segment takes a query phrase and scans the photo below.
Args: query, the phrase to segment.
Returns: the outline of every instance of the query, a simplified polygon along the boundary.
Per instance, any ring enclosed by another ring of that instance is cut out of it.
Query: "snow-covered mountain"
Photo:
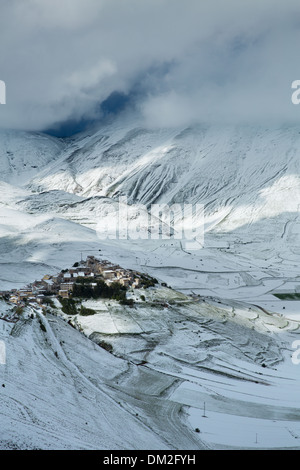
[[[16,131],[12,130],[0,130],[0,163],[1,181],[8,183],[14,183],[18,186],[25,183],[54,159],[58,156],[64,147],[64,142],[41,133]]]
[[[297,371],[290,359],[292,342],[298,335],[300,317],[298,302],[279,300],[271,294],[277,291],[298,291],[300,284],[299,260],[300,222],[299,216],[300,190],[299,168],[300,132],[297,127],[225,127],[200,124],[188,128],[166,129],[146,129],[134,118],[120,119],[69,139],[58,139],[42,134],[8,131],[0,132],[0,249],[1,257],[0,290],[18,287],[71,265],[83,255],[92,254],[118,263],[122,266],[147,272],[182,293],[201,295],[201,301],[193,304],[190,298],[182,296],[182,305],[159,311],[153,310],[151,292],[148,306],[135,311],[106,309],[99,313],[98,323],[84,325],[93,339],[106,334],[114,345],[115,355],[95,349],[95,344],[58,318],[42,316],[17,324],[12,330],[0,319],[0,336],[7,344],[8,363],[0,369],[1,381],[11,387],[12,396],[6,386],[1,414],[5,417],[5,439],[0,435],[0,445],[52,448],[83,448],[108,447],[108,441],[97,429],[107,434],[116,448],[145,448],[147,442],[154,448],[192,448],[253,446],[257,426],[262,425],[261,447],[294,447],[300,431],[295,424],[299,416],[293,373]],[[188,251],[181,239],[152,237],[146,226],[147,210],[158,204],[204,204],[204,245]],[[127,197],[129,220],[135,222],[138,203],[148,238],[109,239],[101,237],[101,229],[111,222],[111,213],[118,208],[119,197]],[[201,417],[199,401],[206,401],[212,419],[196,439],[192,431]],[[69,411],[68,423],[54,416],[55,402],[62,380],[64,384],[60,407]],[[220,421],[234,427],[241,425],[247,432],[243,438],[232,433],[219,436]],[[114,437],[114,429],[108,423],[128,420],[132,431],[122,443],[123,427]],[[283,422],[276,426],[273,443],[267,439],[269,425],[274,417]],[[19,432],[10,430],[10,421],[15,413],[21,426]],[[86,421],[89,431],[76,438],[76,432]],[[30,367],[18,355],[18,349],[25,350]],[[163,430],[164,416],[175,431]],[[93,416],[94,408],[102,416],[105,426]],[[137,359],[148,363],[143,372],[136,363]],[[53,389],[49,389],[46,368],[53,379]],[[159,412],[152,416],[150,411],[159,402]],[[65,426],[69,430],[64,439],[58,440]],[[40,331],[39,321],[43,322],[47,332]],[[44,411],[42,394],[49,405]],[[293,401],[288,407],[287,396],[294,396]],[[79,344],[82,358],[76,350],[74,343]],[[30,383],[37,389],[37,396],[32,392]],[[50,426],[46,430],[44,412]],[[106,329],[110,321],[114,330]],[[88,404],[92,398],[96,408]]]
[[[242,233],[254,241],[261,232],[261,224],[275,237],[287,236],[287,222],[297,219],[300,196],[299,169],[300,134],[298,128],[279,128],[275,129],[246,127],[224,128],[201,125],[186,129],[153,130],[124,126],[107,126],[92,135],[78,137],[66,148],[61,157],[38,173],[29,184],[30,189],[41,192],[59,190],[85,197],[103,196],[116,199],[125,194],[130,205],[140,203],[149,207],[153,203],[176,204],[203,204],[205,209],[206,231]]]
[[[104,127],[92,135],[78,137],[64,151],[61,158],[47,167],[32,180],[31,187],[46,190],[59,189],[86,196],[100,195],[114,197],[120,194],[126,194],[131,203],[138,202],[145,204],[160,202],[169,204],[173,202],[200,203],[207,205],[209,210],[253,203],[260,197],[264,203],[265,190],[276,185],[293,191],[298,190],[300,135],[298,128],[280,128],[276,129],[245,127],[236,127],[196,126],[185,129],[157,130],[124,126],[120,128],[113,125]],[[280,211],[292,209],[282,196]],[[277,213],[273,207],[269,213],[265,212],[262,216],[271,216]]]

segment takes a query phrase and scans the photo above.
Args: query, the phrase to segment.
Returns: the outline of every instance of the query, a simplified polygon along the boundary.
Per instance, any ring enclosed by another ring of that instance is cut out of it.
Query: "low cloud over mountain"
[[[267,120],[298,122],[300,110],[291,103],[291,82],[299,78],[296,51],[300,34],[300,16],[296,0],[288,0],[283,3],[278,0],[269,0],[248,2],[211,0],[210,2],[194,0],[183,2],[179,0],[100,0],[52,0],[20,2],[13,0],[1,5],[0,29],[1,78],[7,84],[7,104],[0,107],[0,127],[42,130],[72,119],[72,122],[99,119],[103,113],[102,103],[117,92],[139,111],[147,124],[162,126],[185,125],[198,120],[230,122]]]

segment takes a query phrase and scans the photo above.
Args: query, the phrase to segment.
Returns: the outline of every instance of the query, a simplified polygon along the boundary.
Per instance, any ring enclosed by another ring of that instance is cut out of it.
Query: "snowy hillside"
[[[121,193],[126,194],[131,203],[138,202],[145,204],[152,204],[159,201],[166,203],[177,202],[206,204],[208,212],[217,209],[226,208],[228,213],[238,205],[252,205],[259,197],[261,204],[272,203],[266,199],[271,190],[299,191],[299,164],[300,134],[298,128],[285,128],[271,129],[263,128],[199,126],[185,129],[157,130],[124,126],[119,128],[115,125],[105,127],[91,136],[80,137],[68,147],[61,158],[34,178],[31,186],[46,190],[59,189],[87,196],[98,195],[114,197]],[[287,210],[295,210],[293,204],[289,205],[284,194],[280,201],[276,200],[268,214],[266,209],[262,216],[272,216]]]
[[[62,141],[40,133],[16,131],[10,130],[0,130],[0,166],[1,180],[10,183],[18,185],[22,184],[32,177],[46,165],[55,159],[60,153],[65,146]]]
[[[23,319],[12,325],[0,320],[0,338],[6,342],[7,360],[5,365],[0,366],[1,388],[1,416],[0,449],[180,449],[297,448],[297,440],[300,434],[298,393],[299,379],[293,375],[293,365],[288,363],[290,351],[286,351],[286,342],[298,336],[298,323],[284,320],[278,316],[270,317],[258,309],[250,309],[241,305],[228,306],[212,305],[190,299],[171,290],[159,288],[145,292],[146,302],[139,300],[140,292],[136,291],[134,295],[137,299],[136,308],[122,307],[115,301],[89,301],[84,304],[98,312],[90,317],[74,316],[68,317],[56,308],[46,315],[37,309],[29,309]],[[103,342],[111,346],[111,352],[100,346]],[[67,323],[80,327],[82,334]],[[203,418],[204,402],[206,414]]]
[[[227,232],[229,241],[242,237],[244,242],[259,242],[272,234],[279,243],[283,237],[286,244],[291,244],[293,249],[298,241],[298,209],[300,198],[299,166],[300,136],[298,128],[280,128],[276,129],[240,127],[228,128],[197,126],[188,129],[152,130],[115,125],[105,127],[91,136],[81,136],[68,147],[59,159],[35,176],[28,187],[37,191],[61,190],[85,197],[104,196],[117,200],[121,196],[126,196],[130,204],[142,203],[148,206],[155,203],[178,204],[203,204],[205,212],[205,232],[217,234]]]

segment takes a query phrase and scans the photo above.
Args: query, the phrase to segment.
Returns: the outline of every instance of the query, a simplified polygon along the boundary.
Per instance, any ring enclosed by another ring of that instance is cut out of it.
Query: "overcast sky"
[[[5,81],[7,89],[6,105],[0,105],[0,127],[41,130],[71,119],[92,119],[99,116],[101,103],[115,91],[128,95],[128,102],[136,106],[147,125],[170,126],[184,126],[196,121],[223,122],[256,122],[261,121],[300,122],[300,107],[291,103],[291,82],[300,78],[299,46],[300,42],[300,0],[73,0],[0,0],[0,79]]]

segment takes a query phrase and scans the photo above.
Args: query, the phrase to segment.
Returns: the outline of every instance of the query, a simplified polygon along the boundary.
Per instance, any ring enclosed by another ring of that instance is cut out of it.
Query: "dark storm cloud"
[[[133,97],[147,124],[164,126],[185,125],[198,120],[235,122],[265,120],[299,121],[300,113],[298,107],[291,104],[291,82],[300,78],[300,69],[297,50],[300,38],[300,8],[297,1],[257,0],[248,1],[232,0],[56,0],[12,0],[0,2],[1,59],[0,78],[7,83],[7,104],[0,107],[0,126],[43,130],[57,122],[91,120],[98,117],[103,103],[116,92],[125,97]]]

